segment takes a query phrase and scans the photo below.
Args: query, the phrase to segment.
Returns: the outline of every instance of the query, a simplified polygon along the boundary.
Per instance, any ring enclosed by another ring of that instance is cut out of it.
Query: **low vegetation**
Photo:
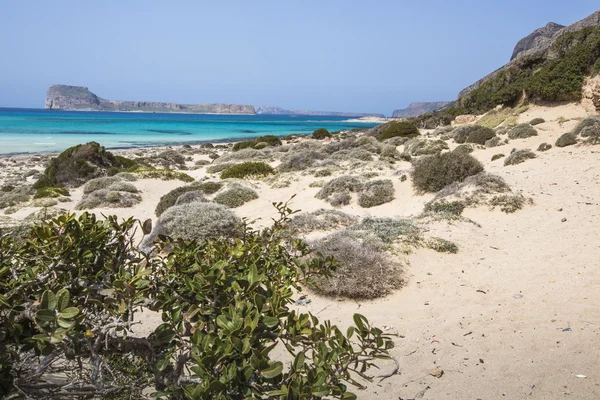
[[[528,138],[533,136],[537,136],[537,130],[529,124],[519,124],[514,127],[508,131],[508,139],[523,139]]]
[[[358,222],[358,218],[347,214],[337,210],[325,209],[320,209],[314,212],[298,214],[292,218],[289,224],[289,229],[295,234],[305,234],[317,231],[329,231],[336,230],[353,225]]]
[[[176,204],[180,196],[181,196],[189,192],[194,192],[198,191],[208,195],[213,194],[220,190],[223,186],[224,183],[207,181],[202,183],[196,182],[186,186],[184,186],[174,189],[161,197],[156,207],[155,212],[156,216],[159,217],[168,209]]]
[[[261,149],[267,147],[273,147],[282,145],[281,139],[279,137],[272,135],[266,135],[257,138],[253,140],[245,141],[238,142],[234,144],[232,150],[235,152],[245,149],[249,148],[256,149]]]
[[[524,162],[530,159],[536,158],[536,155],[532,151],[525,149],[521,150],[517,150],[513,152],[505,159],[504,164],[505,166],[516,165]]]
[[[556,141],[555,144],[556,147],[565,147],[577,144],[577,138],[575,134],[570,132],[567,132],[559,137]]]
[[[319,128],[312,133],[312,137],[315,139],[320,140],[322,140],[326,138],[330,138],[331,136],[331,134],[327,129],[323,128]]]
[[[238,185],[231,185],[230,187],[220,192],[215,196],[213,200],[214,202],[231,208],[235,208],[239,207],[248,202],[259,198],[257,192],[250,188],[244,186]]]
[[[330,181],[325,184],[321,189],[315,196],[318,199],[325,200],[331,202],[333,196],[339,194],[348,194],[352,192],[357,193],[362,191],[364,187],[364,183],[359,177],[353,176],[341,176]]]
[[[545,119],[538,117],[533,119],[528,123],[532,126],[538,125],[546,122]]]
[[[410,122],[402,121],[395,122],[391,122],[379,135],[377,140],[382,141],[395,137],[402,137],[411,138],[416,137],[420,135],[418,128]]]
[[[252,178],[263,177],[275,173],[274,169],[270,165],[263,162],[246,162],[234,165],[226,169],[221,173],[220,178],[223,179],[233,178],[244,179],[248,177],[254,177]]]
[[[411,174],[414,187],[419,192],[436,192],[453,183],[462,181],[468,177],[479,173],[483,171],[483,167],[481,163],[469,154],[457,153],[450,152],[424,157],[415,162]]]
[[[121,208],[127,208],[139,203],[142,199],[136,187],[131,183],[122,181],[119,177],[102,177],[88,181],[83,188],[84,195],[76,206],[76,210],[84,210],[98,207]]]
[[[417,137],[409,140],[404,144],[404,153],[414,157],[425,155],[431,155],[439,153],[445,150],[449,149],[448,145],[445,141],[441,140],[431,140]]]
[[[553,146],[547,143],[542,143],[538,146],[537,151],[542,152],[544,152],[550,150],[552,147]]]
[[[358,196],[358,203],[360,207],[369,208],[391,202],[394,198],[395,191],[392,180],[387,179],[385,180],[376,180],[367,182],[363,187],[363,189]]]

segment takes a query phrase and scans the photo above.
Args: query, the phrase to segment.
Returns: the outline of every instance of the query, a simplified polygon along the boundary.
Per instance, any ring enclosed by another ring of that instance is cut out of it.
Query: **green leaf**
[[[170,363],[169,361],[170,361],[168,356],[166,356],[163,358],[158,360],[157,363],[157,367],[158,371],[163,371],[168,367]]]
[[[281,362],[273,362],[275,363],[270,363],[268,368],[266,369],[261,371],[262,376],[266,378],[266,379],[270,379],[274,378],[278,376],[282,373],[283,369],[283,363]]]
[[[76,307],[69,307],[60,312],[59,314],[59,318],[66,319],[70,319],[74,318],[79,314],[80,310]]]
[[[365,324],[365,323],[367,320],[363,315],[359,314],[354,314],[353,319],[359,331],[363,331],[366,329]]]
[[[345,392],[344,394],[343,392],[341,399],[346,400],[356,400],[357,398],[357,396],[353,393],[349,392]]]
[[[68,329],[74,326],[75,325],[75,321],[62,319],[63,318],[58,318],[57,322],[59,326],[63,328]]]
[[[57,300],[57,306],[59,311],[63,311],[64,309],[68,307],[70,300],[70,294],[68,290],[66,289],[62,289],[58,291],[56,296]]]
[[[266,316],[262,318],[262,321],[267,327],[272,328],[276,326],[279,322],[279,319],[274,317],[268,316]]]
[[[41,323],[45,323],[52,322],[56,320],[56,317],[55,312],[47,309],[41,309],[36,312],[35,317],[36,323],[40,324]]]
[[[56,298],[55,294],[51,291],[50,290],[46,290],[42,295],[41,302],[41,308],[44,309],[54,311],[56,308]]]
[[[301,352],[296,355],[293,365],[295,371],[299,371],[304,365],[305,360],[305,356],[304,352]]]

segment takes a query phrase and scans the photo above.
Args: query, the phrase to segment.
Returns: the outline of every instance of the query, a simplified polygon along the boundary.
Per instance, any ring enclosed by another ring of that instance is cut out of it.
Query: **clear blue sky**
[[[0,0],[0,107],[43,107],[46,88],[53,83],[84,85],[103,98],[125,100],[148,100],[187,103],[223,102],[281,106],[285,108],[391,113],[394,108],[403,108],[413,101],[453,100],[461,89],[507,62],[518,39],[551,21],[566,25],[585,17],[600,8],[597,1],[579,0],[567,2],[542,0],[466,1],[334,0],[274,1],[133,1],[18,1]]]

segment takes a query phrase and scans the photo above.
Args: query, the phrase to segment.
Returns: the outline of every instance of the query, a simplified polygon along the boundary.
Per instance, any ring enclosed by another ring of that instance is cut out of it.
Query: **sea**
[[[377,124],[362,122],[350,122],[345,117],[256,115],[224,115],[116,112],[69,111],[37,109],[0,108],[0,155],[52,152],[59,152],[77,144],[95,141],[109,149],[120,149],[204,143],[247,139],[265,135],[309,134],[320,127],[331,131],[348,130],[356,128],[370,128]]]

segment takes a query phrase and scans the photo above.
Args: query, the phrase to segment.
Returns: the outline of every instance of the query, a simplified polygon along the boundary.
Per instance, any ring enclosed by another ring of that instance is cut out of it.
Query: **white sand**
[[[359,398],[397,399],[600,399],[600,239],[600,147],[578,145],[536,153],[538,157],[515,166],[503,167],[503,159],[491,162],[493,154],[502,153],[508,155],[513,148],[536,150],[541,142],[554,143],[557,137],[570,130],[578,121],[557,122],[558,118],[582,118],[587,114],[582,107],[572,104],[558,107],[533,107],[519,117],[522,123],[541,116],[547,123],[536,126],[540,136],[522,140],[512,140],[509,145],[476,151],[472,154],[483,163],[487,171],[501,176],[518,192],[532,198],[535,204],[513,214],[485,208],[467,209],[464,214],[482,226],[464,223],[452,225],[433,224],[430,233],[455,241],[460,249],[457,255],[440,254],[423,248],[411,255],[406,270],[407,286],[390,296],[376,301],[356,302],[322,298],[309,292],[312,303],[297,308],[346,326],[355,312],[363,313],[374,324],[400,336],[395,338],[396,346],[391,353],[400,363],[400,373],[359,392]],[[267,224],[276,213],[270,202],[285,201],[296,194],[292,207],[311,212],[328,204],[313,197],[319,189],[308,186],[316,178],[297,175],[288,188],[272,190],[266,182],[254,182],[261,197],[235,210],[241,217],[262,218],[258,226]],[[358,215],[407,216],[419,214],[431,196],[414,196],[410,181],[400,182],[399,176],[387,172],[377,178],[392,178],[395,184],[396,200],[368,210],[353,205],[342,208],[345,212]],[[130,209],[102,209],[95,212],[154,219],[153,211],[161,195],[183,183],[175,181],[142,180],[134,183],[142,192],[143,202]],[[143,314],[148,331],[159,320],[155,314]],[[195,178],[205,176],[203,169],[187,172]],[[13,215],[18,218],[26,216],[32,209],[24,209]],[[436,368],[445,373],[438,378],[428,374]],[[397,163],[397,169],[410,169],[410,163]],[[82,195],[80,189],[72,191],[74,201]],[[384,364],[384,373],[394,364]],[[61,205],[73,207],[74,202]]]

